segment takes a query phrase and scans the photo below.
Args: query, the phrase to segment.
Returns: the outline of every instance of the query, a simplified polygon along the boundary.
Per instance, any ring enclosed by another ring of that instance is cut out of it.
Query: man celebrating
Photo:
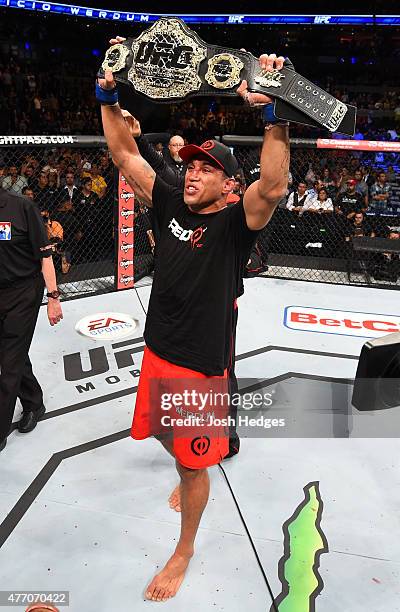
[[[266,123],[264,143],[261,151],[260,178],[248,188],[242,200],[230,208],[225,202],[234,185],[234,177],[238,164],[228,147],[211,139],[200,146],[190,145],[180,148],[179,155],[187,164],[184,192],[165,183],[141,156],[128,130],[117,101],[117,92],[111,71],[107,71],[96,87],[97,97],[101,104],[104,131],[114,162],[140,198],[153,208],[160,230],[157,260],[144,335],[146,343],[131,433],[136,440],[156,435],[175,460],[180,479],[181,531],[174,553],[165,566],[146,589],[146,598],[163,602],[177,593],[194,550],[194,543],[200,520],[209,497],[209,480],[207,468],[220,462],[228,452],[228,433],[219,431],[219,435],[201,440],[191,437],[189,429],[186,437],[161,437],[156,429],[160,406],[152,394],[152,383],[159,381],[167,391],[173,390],[176,382],[183,379],[197,380],[212,385],[226,380],[230,357],[232,324],[239,276],[259,231],[268,223],[278,203],[286,193],[289,164],[289,145],[287,124],[281,124],[270,111],[265,113]],[[284,59],[273,54],[260,56],[260,68],[266,72],[283,68]],[[245,80],[237,91],[249,102],[267,104],[272,101],[264,95],[247,93]]]

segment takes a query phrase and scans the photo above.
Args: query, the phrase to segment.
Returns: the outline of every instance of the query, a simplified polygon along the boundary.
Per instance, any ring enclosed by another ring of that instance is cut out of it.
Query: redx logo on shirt
[[[199,227],[194,230],[182,228],[175,218],[172,218],[168,226],[172,234],[181,241],[185,241],[186,242],[190,241],[192,249],[196,248],[203,246],[203,243],[199,243],[203,236],[208,227],[204,226]]]
[[[1,222],[0,220],[0,240],[11,240],[11,222]]]

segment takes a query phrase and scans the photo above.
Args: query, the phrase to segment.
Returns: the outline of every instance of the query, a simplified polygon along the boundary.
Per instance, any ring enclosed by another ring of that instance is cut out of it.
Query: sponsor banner
[[[400,316],[396,315],[369,313],[316,308],[312,307],[298,306],[286,306],[284,313],[284,325],[288,328],[293,330],[344,335],[366,338],[376,338],[381,337],[387,334],[400,331]]]
[[[70,135],[14,135],[10,136],[4,135],[0,135],[0,145],[8,146],[23,145],[25,146],[30,145],[46,145],[73,144],[77,141],[77,137]]]
[[[103,312],[86,316],[78,321],[75,326],[75,330],[82,335],[97,340],[109,340],[113,341],[131,335],[137,326],[137,321],[128,315],[117,312]]]
[[[297,15],[291,14],[283,15],[271,14],[251,15],[243,14],[175,14],[188,23],[237,24],[273,24],[344,25],[395,25],[400,22],[399,15],[388,16],[363,15]],[[131,22],[153,22],[161,16],[161,14],[128,12],[109,9],[103,9],[37,0],[0,0],[0,6],[57,14],[102,20],[107,20]]]
[[[134,288],[134,193],[132,189],[121,173],[119,173],[118,186],[118,235],[117,246],[118,252],[116,260],[117,261],[116,278],[116,286],[117,290]]]
[[[366,151],[396,152],[400,152],[400,142],[376,141],[372,141],[341,139],[317,139],[317,148],[336,149],[342,149]]]

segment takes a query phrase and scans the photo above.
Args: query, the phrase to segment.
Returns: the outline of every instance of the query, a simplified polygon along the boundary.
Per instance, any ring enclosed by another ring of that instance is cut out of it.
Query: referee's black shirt
[[[38,276],[41,271],[41,259],[52,255],[45,227],[36,204],[27,198],[0,188],[0,287],[7,287],[15,285],[25,280]]]

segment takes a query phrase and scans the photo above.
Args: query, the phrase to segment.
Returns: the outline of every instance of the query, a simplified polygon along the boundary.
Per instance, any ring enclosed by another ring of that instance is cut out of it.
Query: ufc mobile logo
[[[322,309],[300,306],[289,306],[285,308],[284,321],[284,325],[289,328],[294,330],[354,336],[363,338],[367,337],[376,338],[394,332],[400,332],[400,317],[393,315]]]

